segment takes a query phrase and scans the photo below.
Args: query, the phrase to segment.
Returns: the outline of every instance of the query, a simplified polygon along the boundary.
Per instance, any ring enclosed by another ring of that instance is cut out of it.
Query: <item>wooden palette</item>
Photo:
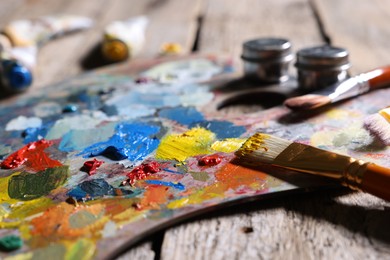
[[[242,165],[234,156],[234,152],[248,136],[259,131],[375,162],[390,167],[390,150],[378,144],[361,126],[363,118],[386,106],[388,90],[381,90],[311,114],[295,115],[280,105],[285,98],[296,93],[294,80],[278,85],[258,87],[241,79],[234,79],[233,68],[226,62],[215,57],[191,57],[177,60],[158,60],[137,62],[88,73],[52,86],[36,93],[29,93],[11,101],[4,101],[0,108],[0,155],[3,161],[0,181],[0,198],[1,236],[15,235],[25,242],[21,248],[1,256],[21,255],[28,258],[41,256],[91,259],[104,259],[114,256],[146,236],[191,217],[248,201],[265,199],[272,196],[333,185],[329,180],[266,166],[252,168]],[[94,160],[104,162],[93,172],[88,173],[83,163]],[[253,103],[258,110],[245,111],[231,107],[243,103]]]

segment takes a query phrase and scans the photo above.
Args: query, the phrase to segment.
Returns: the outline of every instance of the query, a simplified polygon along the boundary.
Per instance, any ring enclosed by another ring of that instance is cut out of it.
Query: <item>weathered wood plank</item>
[[[354,73],[360,73],[381,66],[389,64],[390,58],[389,46],[390,32],[389,28],[390,20],[390,1],[376,0],[367,1],[361,0],[358,1],[350,0],[339,1],[335,0],[312,0],[317,7],[325,28],[334,45],[346,48],[350,53],[350,60],[353,66],[351,70]]]
[[[220,0],[218,1],[208,1],[205,10],[205,16],[200,39],[200,51],[205,52],[230,54],[237,66],[241,66],[242,45],[244,41],[262,37],[278,37],[285,38],[291,41],[294,51],[307,47],[323,43],[310,7],[306,0],[270,0],[262,1],[246,0],[237,2],[233,0],[225,1]]]
[[[390,216],[388,209],[390,204],[366,194],[357,193],[345,195],[335,192],[321,192],[314,194],[306,194],[248,204],[226,210],[209,218],[179,226],[170,230],[166,233],[162,249],[162,259],[369,259],[386,259],[390,253],[388,245],[390,238],[389,228],[384,227]],[[358,206],[355,201],[359,201]]]

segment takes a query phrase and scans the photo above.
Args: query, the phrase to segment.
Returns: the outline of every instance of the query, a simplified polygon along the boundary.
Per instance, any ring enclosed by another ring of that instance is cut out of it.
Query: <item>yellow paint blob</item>
[[[176,200],[169,203],[167,206],[169,209],[175,209],[180,208],[184,206],[189,202],[189,198],[183,198]]]
[[[164,138],[161,142],[156,152],[156,159],[176,160],[180,162],[184,161],[189,157],[199,155],[212,153],[210,146],[215,138],[215,134],[210,131],[203,128],[194,128],[182,134],[172,134]]]
[[[221,141],[217,141],[212,144],[211,147],[214,151],[229,153],[234,152],[240,148],[245,141],[245,139],[233,138],[228,138]]]

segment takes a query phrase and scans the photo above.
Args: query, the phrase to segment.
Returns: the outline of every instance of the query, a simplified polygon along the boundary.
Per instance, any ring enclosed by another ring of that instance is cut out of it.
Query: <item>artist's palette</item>
[[[292,140],[306,143],[390,166],[388,149],[375,145],[375,141],[361,127],[362,120],[367,114],[375,112],[386,105],[387,89],[345,103],[332,109],[304,119],[289,115],[287,110],[281,106],[253,113],[227,113],[217,109],[219,100],[223,100],[224,92],[213,80],[220,79],[232,72],[230,66],[213,58],[192,58],[177,61],[165,62],[134,72],[134,68],[125,66],[83,75],[47,88],[42,92],[27,95],[0,107],[0,154],[2,161],[0,184],[0,237],[14,235],[13,240],[23,239],[23,246],[2,256],[20,255],[25,258],[72,259],[107,258],[155,231],[169,226],[186,218],[233,204],[321,185],[323,179],[264,166],[255,169],[242,166],[234,157],[234,153],[248,136],[259,130]]]

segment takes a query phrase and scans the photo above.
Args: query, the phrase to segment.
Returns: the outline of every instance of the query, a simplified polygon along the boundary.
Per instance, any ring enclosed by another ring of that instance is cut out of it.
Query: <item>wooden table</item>
[[[96,22],[93,29],[49,42],[40,50],[37,69],[33,88],[39,88],[85,71],[81,65],[102,38],[102,28],[111,21],[143,14],[150,18],[144,49],[138,58],[151,58],[157,56],[163,43],[174,42],[183,46],[183,54],[194,52],[230,55],[240,72],[242,44],[245,40],[269,36],[284,37],[292,42],[294,51],[307,47],[328,43],[349,49],[352,66],[351,73],[356,74],[390,62],[390,0],[240,0],[137,0],[2,0],[0,4],[0,27],[13,20],[57,13],[79,14],[93,18]],[[232,208],[207,216],[192,220],[159,233],[129,250],[123,259],[334,259],[390,259],[390,203],[366,194],[337,190],[315,192],[254,203]],[[290,73],[295,73],[293,66]]]

